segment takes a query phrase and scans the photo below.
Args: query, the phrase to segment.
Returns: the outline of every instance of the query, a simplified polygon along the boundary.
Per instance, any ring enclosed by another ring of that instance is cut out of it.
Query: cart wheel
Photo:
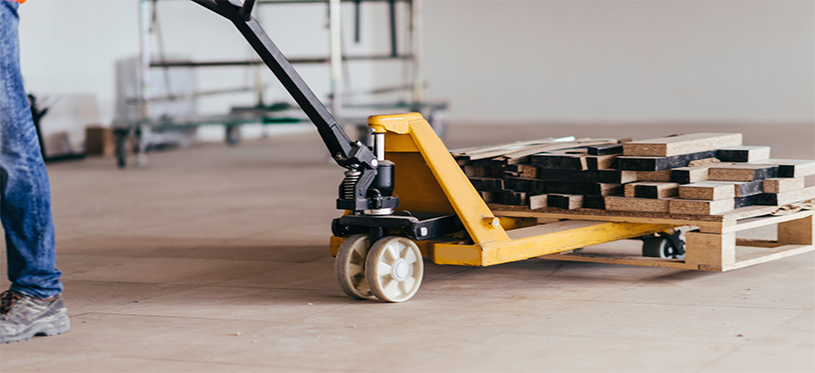
[[[240,144],[242,139],[241,137],[240,126],[234,125],[227,125],[226,128],[226,133],[225,140],[228,145],[232,145],[234,146]]]
[[[412,241],[404,237],[391,236],[382,238],[375,243],[368,254],[366,265],[366,277],[374,295],[381,300],[388,302],[404,302],[413,297],[420,287],[423,276],[423,264],[422,255],[417,245]]]
[[[650,257],[668,259],[684,259],[684,253],[679,253],[668,238],[659,236],[661,237],[649,237],[643,239],[642,255],[646,257]]]
[[[340,286],[343,291],[352,298],[365,299],[375,299],[373,295],[367,281],[364,268],[367,256],[370,246],[370,241],[367,235],[363,234],[356,234],[346,239],[340,247],[337,256],[335,268],[335,272]]]

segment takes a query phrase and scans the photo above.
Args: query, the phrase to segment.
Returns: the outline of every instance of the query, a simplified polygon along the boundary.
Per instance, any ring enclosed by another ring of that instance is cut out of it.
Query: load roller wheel
[[[378,240],[373,246],[368,254],[366,265],[366,276],[372,292],[380,300],[394,303],[407,301],[415,295],[421,284],[423,276],[423,263],[421,251],[413,241],[404,237],[390,236]]]
[[[335,268],[335,272],[340,286],[343,291],[352,298],[363,299],[376,299],[371,291],[365,273],[365,265],[366,259],[370,246],[370,240],[368,236],[364,234],[356,234],[346,239],[340,247],[337,256]]]
[[[677,248],[670,238],[663,236],[658,236],[654,237],[643,238],[642,255],[646,257],[650,257],[666,259],[684,259],[685,255],[684,248]]]

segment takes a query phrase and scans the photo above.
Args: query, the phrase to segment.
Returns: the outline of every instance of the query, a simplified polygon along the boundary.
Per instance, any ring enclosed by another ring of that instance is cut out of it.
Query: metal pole
[[[412,53],[413,59],[412,64],[413,86],[413,99],[414,103],[419,103],[423,101],[423,78],[421,69],[421,65],[423,30],[422,18],[421,14],[422,10],[422,0],[412,0],[410,4],[411,10],[411,25]]]
[[[151,7],[150,0],[140,0],[139,5],[139,16],[140,66],[138,74],[139,86],[138,85],[139,109],[139,115],[140,119],[139,124],[140,134],[138,142],[137,166],[143,166],[147,164],[146,154],[147,142],[149,134],[149,128],[148,124],[150,117],[149,103],[150,99],[150,61],[151,13]]]
[[[330,63],[331,85],[331,93],[332,97],[331,104],[331,111],[336,119],[339,115],[342,104],[341,99],[342,77],[342,69],[341,24],[341,0],[329,0],[329,21],[330,43]]]

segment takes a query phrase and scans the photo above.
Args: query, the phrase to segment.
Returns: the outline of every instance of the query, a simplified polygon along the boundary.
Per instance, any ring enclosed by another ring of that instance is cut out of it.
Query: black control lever
[[[369,189],[374,182],[379,161],[370,149],[359,141],[353,142],[344,131],[341,126],[308,86],[286,58],[269,37],[251,14],[255,0],[191,0],[230,20],[237,28],[294,99],[317,128],[320,135],[335,161],[341,166],[347,169],[346,178],[341,186],[337,205],[339,209],[353,210],[356,214],[366,210],[392,209],[398,206],[398,197],[371,195]]]

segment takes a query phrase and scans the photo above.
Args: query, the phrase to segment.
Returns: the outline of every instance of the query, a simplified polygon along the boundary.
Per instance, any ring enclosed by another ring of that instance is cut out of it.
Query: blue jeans
[[[38,298],[48,298],[62,292],[62,285],[59,280],[61,273],[55,266],[56,258],[53,221],[52,217],[49,180],[41,153],[20,71],[17,2],[0,0],[0,217],[5,234],[9,280],[13,290]]]

